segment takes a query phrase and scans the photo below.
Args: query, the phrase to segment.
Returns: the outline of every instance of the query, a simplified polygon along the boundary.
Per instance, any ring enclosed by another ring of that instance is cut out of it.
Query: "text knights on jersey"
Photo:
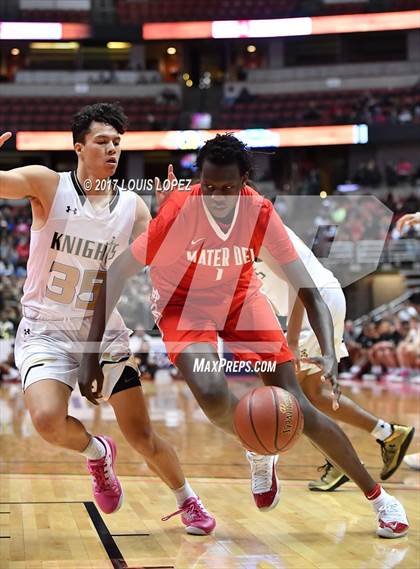
[[[113,239],[109,242],[99,242],[65,234],[63,233],[54,232],[51,244],[51,249],[90,259],[107,262],[111,260],[115,257],[119,244]]]

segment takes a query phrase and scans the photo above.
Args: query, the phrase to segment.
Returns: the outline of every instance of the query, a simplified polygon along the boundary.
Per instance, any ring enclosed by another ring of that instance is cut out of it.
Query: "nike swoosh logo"
[[[194,245],[199,242],[205,239],[206,238],[201,238],[199,239],[193,240],[192,239],[191,244]]]

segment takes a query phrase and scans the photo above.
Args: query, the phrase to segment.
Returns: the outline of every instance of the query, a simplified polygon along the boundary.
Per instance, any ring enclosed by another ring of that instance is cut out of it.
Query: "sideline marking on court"
[[[105,550],[106,551],[114,569],[175,569],[173,565],[161,566],[163,565],[156,566],[152,565],[146,566],[129,567],[113,538],[113,536],[123,535],[132,536],[138,535],[141,536],[146,536],[150,534],[111,534],[109,531],[96,506],[93,502],[83,502],[84,505],[90,517]]]
[[[108,556],[114,568],[115,569],[128,569],[128,566],[123,556],[109,531],[98,510],[93,502],[83,502],[84,505],[95,528],[97,533]]]
[[[111,535],[94,502],[78,501],[48,501],[0,502],[0,505],[15,505],[38,504],[83,504],[86,509],[98,535],[114,569],[175,569],[174,565],[162,565],[156,566],[154,565],[129,567],[113,538],[113,535],[116,537],[123,536],[149,536],[150,534],[146,533],[128,534],[112,534]],[[11,536],[0,536],[0,539],[11,539]],[[3,514],[10,514],[10,512],[0,512]]]

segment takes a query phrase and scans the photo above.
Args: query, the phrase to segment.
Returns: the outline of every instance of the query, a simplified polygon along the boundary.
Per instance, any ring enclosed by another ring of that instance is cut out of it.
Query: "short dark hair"
[[[73,145],[77,142],[84,143],[86,134],[89,132],[91,124],[94,121],[101,123],[108,124],[115,128],[119,134],[123,134],[127,128],[128,124],[128,119],[122,107],[119,102],[110,103],[103,102],[90,105],[84,107],[74,115],[72,123]]]
[[[242,176],[251,171],[252,165],[249,152],[247,146],[232,134],[219,134],[214,138],[209,140],[203,145],[199,151],[196,162],[197,168],[201,171],[204,161],[207,160],[216,165],[224,166],[236,163]]]

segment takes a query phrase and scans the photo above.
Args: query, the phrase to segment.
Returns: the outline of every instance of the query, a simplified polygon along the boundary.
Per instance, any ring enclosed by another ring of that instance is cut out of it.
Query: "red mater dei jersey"
[[[151,276],[155,295],[158,305],[164,306],[168,303],[184,303],[186,299],[198,305],[204,301],[213,302],[216,310],[218,304],[228,299],[243,302],[247,296],[259,290],[261,282],[254,273],[253,263],[263,245],[279,263],[284,264],[297,260],[297,255],[282,222],[270,202],[248,186],[243,188],[238,198],[228,198],[236,201],[232,222],[222,228],[207,209],[199,184],[191,187],[190,191],[176,190],[161,207],[156,217],[150,223],[147,231],[138,237],[131,245],[132,254],[140,263],[151,266]]]

